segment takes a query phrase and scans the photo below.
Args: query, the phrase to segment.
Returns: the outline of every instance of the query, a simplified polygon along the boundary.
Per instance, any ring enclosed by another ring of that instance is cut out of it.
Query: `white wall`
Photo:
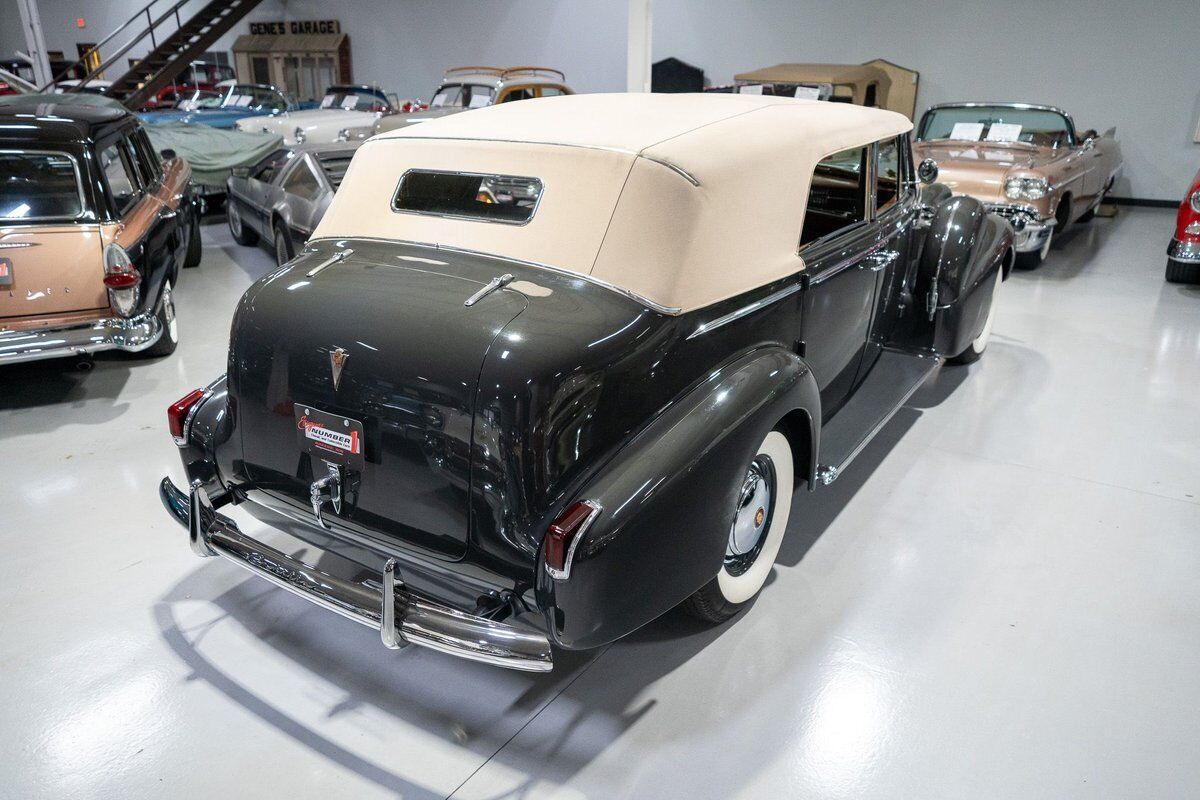
[[[1200,89],[1195,57],[1200,11],[1199,0],[1052,0],[906,0],[891,4],[873,0],[738,0],[653,0],[653,58],[676,56],[703,68],[713,82],[729,82],[733,73],[784,61],[860,62],[880,56],[922,72],[918,105],[961,99],[1021,100],[1059,105],[1072,112],[1081,128],[1117,126],[1126,160],[1126,177],[1116,194],[1141,198],[1176,199],[1200,163],[1200,145],[1191,142],[1200,116]],[[578,91],[622,91],[625,84],[626,0],[352,0],[338,4],[313,0],[266,0],[249,19],[339,19],[350,37],[355,80],[378,83],[405,96],[428,96],[445,68],[463,64],[540,64],[561,68]],[[73,54],[78,41],[98,41],[145,0],[40,0],[48,47]],[[15,24],[0,26],[0,54],[23,48],[15,0],[0,0],[0,11]],[[244,20],[215,49],[227,49],[248,26]],[[77,32],[73,20],[82,14],[89,28]]]

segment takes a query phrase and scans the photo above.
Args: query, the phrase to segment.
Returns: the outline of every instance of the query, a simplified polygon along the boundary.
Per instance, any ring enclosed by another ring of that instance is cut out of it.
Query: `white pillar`
[[[37,0],[17,0],[22,22],[22,26],[26,43],[27,54],[31,62],[34,75],[34,83],[41,88],[46,86],[54,77],[50,70],[40,17],[37,5]]]
[[[651,62],[652,0],[628,0],[627,65],[627,92],[649,92],[651,88]]]

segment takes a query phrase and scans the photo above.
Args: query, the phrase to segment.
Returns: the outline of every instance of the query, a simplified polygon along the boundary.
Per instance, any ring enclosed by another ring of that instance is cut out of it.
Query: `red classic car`
[[[1166,281],[1178,283],[1200,283],[1200,170],[1192,181],[1178,212],[1175,234],[1167,249],[1168,260],[1166,270]]]
[[[176,108],[180,100],[192,97],[197,90],[213,91],[220,85],[236,80],[233,69],[229,66],[197,61],[193,63],[178,76],[175,81],[160,90],[146,102],[140,110],[154,110]]]

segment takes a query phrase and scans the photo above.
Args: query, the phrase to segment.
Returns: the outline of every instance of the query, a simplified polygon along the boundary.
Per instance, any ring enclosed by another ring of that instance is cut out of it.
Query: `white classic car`
[[[565,75],[560,71],[552,68],[528,66],[506,68],[475,66],[466,66],[447,70],[427,109],[408,113],[394,113],[381,116],[366,126],[346,129],[339,137],[343,140],[362,140],[376,134],[443,117],[467,110],[501,104],[511,101],[574,94],[565,83]]]
[[[370,128],[381,115],[396,112],[399,104],[395,93],[386,93],[377,87],[361,85],[335,85],[328,89],[318,108],[301,111],[290,111],[270,118],[250,117],[238,120],[235,127],[240,131],[278,133],[284,137],[284,143],[289,146],[305,143],[330,143],[346,139],[341,133],[347,129],[365,127]]]

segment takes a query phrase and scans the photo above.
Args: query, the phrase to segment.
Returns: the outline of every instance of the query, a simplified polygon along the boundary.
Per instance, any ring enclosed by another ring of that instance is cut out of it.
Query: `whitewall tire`
[[[987,347],[993,328],[996,311],[997,300],[1000,286],[1003,282],[1003,267],[997,273],[990,293],[988,313],[982,331],[968,346],[961,354],[947,360],[953,364],[967,364],[972,363],[980,359]]]
[[[794,469],[790,444],[786,436],[778,430],[773,430],[763,439],[738,485],[723,565],[716,576],[683,604],[691,615],[716,624],[732,617],[762,589],[773,566],[788,524],[794,484]]]

